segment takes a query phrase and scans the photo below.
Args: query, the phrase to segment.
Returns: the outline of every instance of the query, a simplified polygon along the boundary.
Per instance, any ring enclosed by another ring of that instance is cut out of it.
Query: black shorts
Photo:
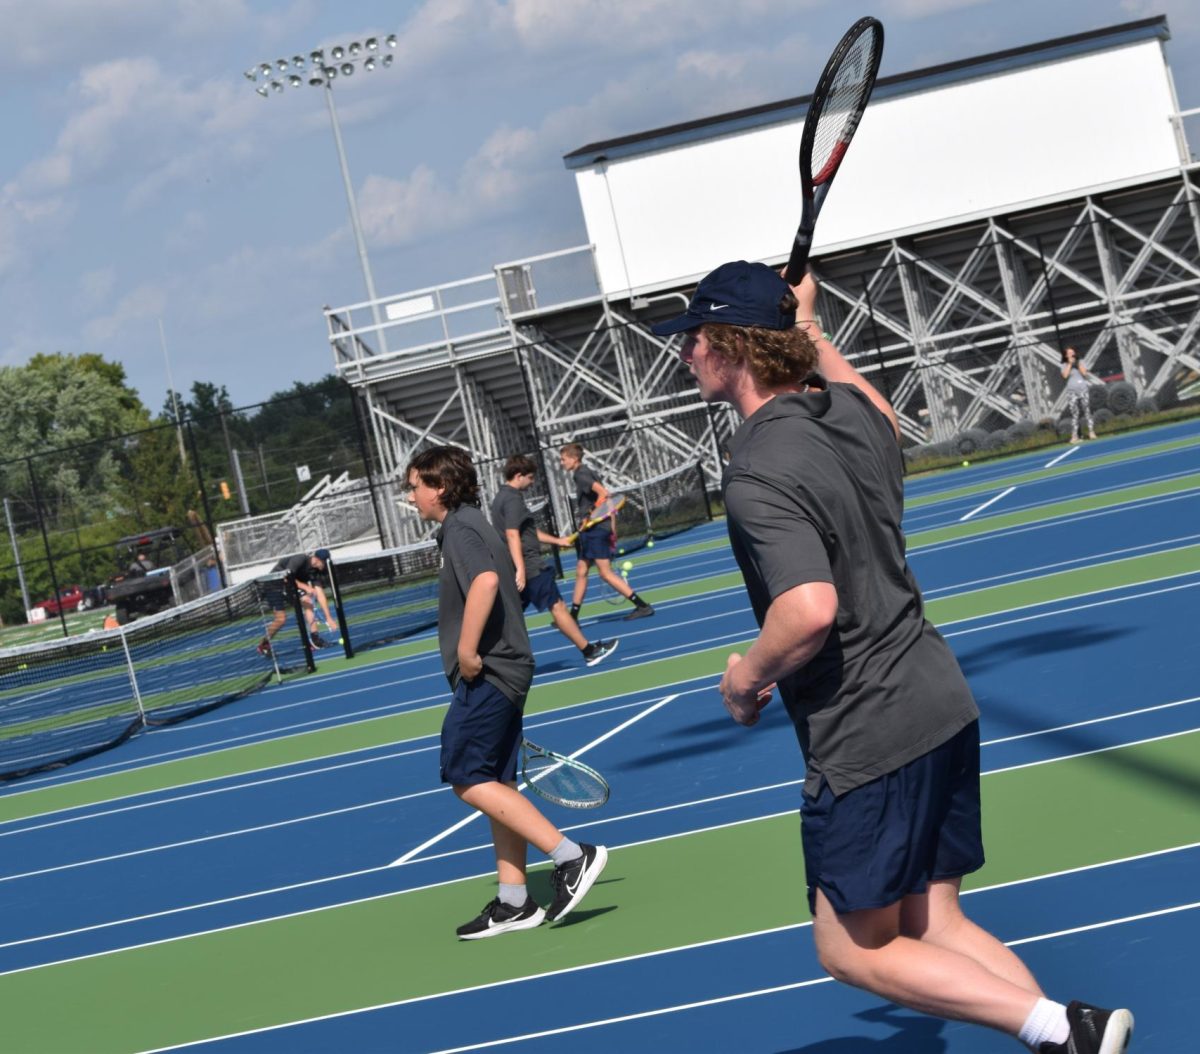
[[[550,610],[555,604],[563,601],[556,582],[554,569],[546,566],[531,579],[527,580],[525,588],[520,592],[520,599],[523,607],[534,606],[537,611],[542,612]]]
[[[576,542],[576,549],[578,558],[584,560],[606,559],[611,560],[614,554],[614,549],[610,522],[606,521],[580,533]]]
[[[281,580],[266,582],[261,585],[261,592],[264,602],[274,611],[289,611],[294,604],[297,590],[294,584],[289,584]]]
[[[825,780],[815,800],[804,794],[801,808],[803,844],[810,910],[815,910],[815,889],[821,888],[837,913],[888,906],[908,895],[924,893],[930,880],[960,877],[983,867],[979,782],[980,769],[979,728],[977,719],[944,743],[897,770],[836,797]]]
[[[523,726],[521,709],[481,675],[470,683],[460,678],[441,729],[441,781],[452,786],[468,786],[495,781],[510,782],[515,780]]]

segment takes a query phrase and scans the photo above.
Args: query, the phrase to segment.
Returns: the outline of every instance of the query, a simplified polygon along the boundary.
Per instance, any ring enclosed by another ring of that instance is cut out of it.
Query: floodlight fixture
[[[331,55],[334,60],[339,60],[343,58],[346,50],[340,45],[336,45],[331,50]]]
[[[259,67],[259,72],[265,77],[270,77],[273,73],[273,68],[270,63],[262,63]]]
[[[324,53],[322,49],[315,49],[310,54],[310,60],[314,66],[321,66],[324,62]]]
[[[358,56],[362,49],[359,42],[355,41],[350,44],[348,50],[350,56],[353,57]]]
[[[305,56],[298,54],[292,57],[292,65],[298,69],[303,69],[305,65]]]
[[[260,95],[265,98],[268,96],[268,92],[265,86],[261,85],[255,88],[256,93]]]
[[[332,81],[336,78],[338,71],[336,67],[332,66],[326,66],[322,68],[322,73],[327,81]]]
[[[382,64],[385,68],[389,67],[393,64],[394,56],[390,54],[386,54],[382,59]]]
[[[378,41],[376,37],[371,37],[366,40],[365,45],[366,49],[370,51],[378,50]]]
[[[398,44],[397,34],[389,34],[385,41],[388,47],[392,48],[396,48]]]
[[[253,67],[244,72],[244,76],[251,81],[256,81],[258,72],[257,67]]]
[[[373,56],[367,58],[363,63],[364,70],[373,71],[376,67],[376,61]]]
[[[322,86],[326,83],[319,69],[313,69],[308,80],[308,84],[315,87]]]
[[[288,77],[289,84],[293,87],[300,87],[303,83],[303,79],[299,76],[295,74],[290,74]]]
[[[288,59],[281,58],[276,61],[276,66],[279,72],[286,72],[289,68],[290,64]]]
[[[345,62],[340,66],[340,71],[343,76],[350,76],[356,71],[352,62]]]

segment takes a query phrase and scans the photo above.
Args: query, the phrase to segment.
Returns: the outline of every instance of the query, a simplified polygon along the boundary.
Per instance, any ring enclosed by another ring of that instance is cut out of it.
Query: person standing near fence
[[[1067,347],[1063,353],[1062,375],[1066,382],[1066,390],[1072,418],[1072,434],[1069,442],[1073,444],[1080,442],[1080,414],[1084,415],[1088,430],[1088,438],[1095,440],[1096,436],[1090,405],[1090,385],[1086,379],[1088,372],[1086,366],[1079,360],[1076,350],[1072,347]]]
[[[605,521],[580,531],[575,544],[577,556],[576,577],[570,614],[576,621],[586,595],[590,567],[594,563],[600,578],[633,604],[634,608],[624,618],[628,620],[654,615],[654,608],[638,595],[626,581],[612,570],[611,562],[616,546],[615,528],[610,522]],[[579,444],[571,443],[563,446],[560,451],[560,464],[571,476],[576,491],[577,521],[582,525],[587,521],[596,506],[608,500],[609,494],[598,474],[591,468],[583,464],[583,449]]]
[[[590,642],[583,635],[576,620],[569,615],[556,583],[554,565],[541,551],[541,543],[562,546],[571,544],[565,539],[539,530],[523,496],[533,483],[536,473],[535,461],[524,455],[514,455],[507,460],[503,469],[505,480],[493,500],[490,511],[493,525],[506,544],[515,568],[515,580],[523,607],[534,606],[537,611],[549,611],[556,628],[578,648],[588,666],[594,666],[616,650],[619,641],[615,639]]]
[[[1049,1000],[1021,959],[996,937],[968,919],[959,905],[962,877],[982,867],[979,712],[954,654],[924,613],[923,598],[906,560],[903,530],[903,470],[897,418],[889,402],[848,363],[815,323],[816,283],[809,275],[794,289],[764,264],[723,264],[700,282],[685,314],[651,327],[659,336],[682,334],[681,354],[706,401],[728,402],[742,415],[722,482],[730,541],[761,633],[743,654],[731,654],[719,688],[724,705],[737,724],[754,726],[777,684],[805,758],[801,833],[814,943],[822,966],[836,979],[925,1014],[987,1026],[1008,1034],[1040,1054],[1119,1054],[1134,1026],[1130,1012]]]

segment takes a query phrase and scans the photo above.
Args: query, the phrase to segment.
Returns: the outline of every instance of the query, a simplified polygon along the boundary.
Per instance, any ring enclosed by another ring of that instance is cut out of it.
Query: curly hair
[[[423,484],[442,491],[440,502],[450,512],[464,505],[478,506],[480,502],[478,475],[467,450],[451,446],[435,446],[422,451],[411,458],[404,473],[407,479],[415,469]]]
[[[706,323],[701,327],[713,351],[724,361],[732,365],[744,364],[760,386],[773,389],[803,382],[816,368],[819,357],[818,350],[803,330],[796,328],[784,330]]]

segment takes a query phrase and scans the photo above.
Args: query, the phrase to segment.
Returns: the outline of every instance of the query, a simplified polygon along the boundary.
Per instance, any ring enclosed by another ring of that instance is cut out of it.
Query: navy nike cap
[[[652,332],[660,336],[666,336],[698,328],[706,322],[784,330],[792,328],[796,323],[795,311],[785,312],[781,310],[781,299],[792,291],[782,277],[765,264],[736,261],[721,265],[701,280],[684,314],[651,326]]]

